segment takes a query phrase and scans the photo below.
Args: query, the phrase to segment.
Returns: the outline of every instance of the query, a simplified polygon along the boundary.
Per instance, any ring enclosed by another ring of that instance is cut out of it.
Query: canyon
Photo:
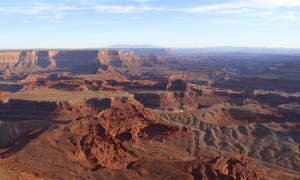
[[[299,56],[293,55],[256,54],[214,53],[175,53],[168,49],[122,49],[106,50],[24,50],[0,51],[0,177],[7,180],[14,179],[222,179],[246,180],[267,179],[300,179],[300,122]]]

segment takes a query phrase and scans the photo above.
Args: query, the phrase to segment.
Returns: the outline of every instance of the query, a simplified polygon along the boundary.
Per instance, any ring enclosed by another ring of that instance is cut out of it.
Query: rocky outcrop
[[[249,103],[258,105],[263,108],[268,109],[271,107],[276,107],[281,104],[296,103],[300,104],[300,98],[298,93],[287,93],[280,91],[267,91],[259,90],[252,93],[247,93],[244,91],[220,90],[218,89],[198,89],[192,86],[192,84],[186,82],[181,80],[177,80],[166,83],[149,83],[145,84],[137,83],[135,84],[130,82],[123,84],[126,89],[130,92],[134,94],[136,99],[142,103],[147,107],[152,108],[181,108],[185,107],[194,108],[199,108],[206,107],[214,105],[244,105]],[[161,90],[157,92],[152,92],[149,90]]]
[[[282,104],[277,107],[278,110],[285,113],[289,113],[300,114],[300,105],[299,105],[296,103],[291,103],[287,104]]]
[[[210,160],[200,157],[197,159],[192,161],[175,163],[171,162],[158,161],[146,159],[131,163],[127,168],[132,169],[138,172],[142,175],[143,179],[165,179],[162,177],[167,177],[171,179],[185,179],[189,180],[198,179],[203,179],[216,180],[220,179],[241,180],[254,180],[259,179],[263,176],[266,176],[266,171],[257,168],[255,164],[238,154],[239,155],[233,156],[217,157],[217,158]]]
[[[190,85],[189,83],[182,81],[184,80],[178,79],[177,80],[169,82],[167,85],[166,90],[171,91],[191,91],[192,89],[191,83]]]
[[[243,154],[239,154],[232,156],[218,157],[208,162],[204,160],[199,159],[189,162],[180,164],[179,167],[187,172],[193,175],[194,179],[219,179],[242,180],[251,180],[258,179],[261,174],[257,173],[262,171],[258,170],[255,164],[245,158]]]
[[[111,73],[115,72],[115,71],[114,67],[113,67],[109,65],[107,66],[103,66],[100,68],[97,69],[99,70],[95,73],[98,74],[102,74]]]
[[[287,92],[299,92],[300,90],[300,81],[299,79],[289,78],[269,78],[257,77],[237,76],[239,77],[231,78],[228,80],[221,78],[213,83],[212,87],[231,89],[237,91],[241,91],[243,90],[249,93],[259,89],[267,90],[272,91],[279,90]]]
[[[176,91],[174,92],[163,92],[159,93],[155,92],[134,92],[132,93],[136,96],[134,97],[145,106],[151,108],[189,108],[196,109],[200,107],[205,107],[214,105],[218,104],[222,104],[225,105],[232,102],[229,97],[213,95],[214,94],[203,94],[202,91],[195,92],[195,91],[186,92],[184,91]]]
[[[15,141],[25,134],[30,133],[28,132],[33,131],[39,129],[43,129],[48,127],[53,124],[64,124],[68,122],[60,121],[61,122],[54,121],[34,120],[26,120],[28,121],[10,122],[1,122],[0,125],[0,148],[5,148],[10,146]]]
[[[16,166],[9,162],[15,162],[23,167],[23,171],[34,173],[36,168],[26,168],[30,166],[38,167],[40,177],[59,179],[63,177],[68,178],[74,176],[80,179],[86,179],[87,173],[96,179],[97,174],[90,174],[90,172],[104,173],[103,169],[119,171],[126,169],[129,164],[140,159],[144,156],[148,156],[145,152],[141,152],[135,146],[145,142],[171,140],[191,133],[191,130],[187,128],[181,128],[162,124],[157,118],[146,109],[141,106],[121,103],[101,112],[97,116],[84,118],[66,125],[57,125],[44,132],[29,143],[26,143],[15,155],[6,154],[7,156],[1,160],[0,166]],[[35,132],[30,132],[20,140],[20,142],[15,144],[15,150],[24,141],[28,140]],[[128,143],[133,143],[131,147]]]
[[[81,117],[85,117],[111,107],[120,103],[124,103],[141,104],[135,100],[133,95],[125,95],[123,96],[109,96],[101,98],[86,98],[78,99],[74,98],[67,101],[57,101],[53,100],[45,101],[25,100],[21,99],[4,99],[0,100],[0,120],[7,121],[13,121],[36,120],[75,120]]]
[[[55,81],[51,80],[37,80],[39,81],[34,81],[30,83],[26,84],[25,84],[21,90],[31,90],[36,88],[43,89],[59,90],[68,91],[89,91],[87,90],[96,91],[108,91],[117,92],[124,91],[126,87],[120,86],[113,86],[108,83],[104,81],[98,80],[59,80]]]
[[[7,91],[0,91],[0,98],[3,98],[10,95],[11,93]]]
[[[92,112],[93,110],[90,105],[89,105],[83,101],[72,101],[65,102],[37,101],[33,101],[17,99],[9,99],[8,101],[0,103],[0,119],[6,121],[13,121],[36,120],[74,120],[79,117],[86,116]]]
[[[112,86],[121,86],[128,90],[142,90],[140,91],[147,90],[154,90],[173,91],[190,91],[195,90],[192,86],[191,84],[179,79],[176,80],[167,82],[157,82],[149,80],[141,80],[125,81],[121,82],[115,81],[111,81],[108,83]]]
[[[188,80],[196,80],[203,79],[209,77],[208,74],[209,73],[197,72],[177,72],[179,73],[174,73],[170,74],[169,79],[168,77],[169,81],[172,81],[177,79]]]
[[[254,180],[269,176],[268,175],[265,168],[260,168],[249,160],[242,154],[212,158],[201,156],[188,160],[171,160],[178,158],[178,153],[176,149],[163,141],[171,141],[190,134],[191,130],[184,127],[183,128],[162,124],[151,112],[139,105],[125,104],[121,103],[103,111],[96,116],[87,117],[71,123],[63,125],[53,125],[47,130],[37,130],[26,133],[9,149],[0,153],[1,159],[0,164],[0,168],[15,168],[23,174],[29,175],[33,174],[39,178],[52,179],[72,178],[81,179],[102,179],[115,178],[138,179],[213,179]],[[165,151],[167,155],[165,157],[161,156]]]
[[[277,123],[292,122],[297,123],[300,117],[299,110],[299,105],[291,104],[287,104],[279,105],[276,109],[274,108],[269,108],[267,105],[256,102],[252,103],[251,103],[240,106],[235,106],[231,107],[228,111],[235,120],[246,123],[262,123],[279,122]]]

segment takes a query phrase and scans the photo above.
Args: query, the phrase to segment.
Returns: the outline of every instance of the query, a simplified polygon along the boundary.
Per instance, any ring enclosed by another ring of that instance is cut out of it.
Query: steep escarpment
[[[133,92],[133,95],[134,93],[136,99],[147,107],[152,108],[190,108],[194,109],[211,106],[213,105],[220,104],[226,105],[227,104],[233,103],[229,97],[210,94],[203,94],[202,91],[186,91],[188,92],[182,91],[175,91],[171,92]]]
[[[297,96],[287,96],[281,95],[277,93],[255,94],[245,94],[237,92],[216,91],[204,90],[190,91],[170,91],[172,92],[164,91],[153,92],[149,91],[144,91],[140,92],[136,91],[131,91],[135,96],[136,99],[147,107],[152,108],[175,108],[186,109],[184,108],[193,109],[199,109],[204,108],[215,105],[226,105],[224,106],[233,105],[242,105],[245,100],[250,99],[258,102],[275,108],[282,104],[286,104],[293,103],[300,104],[300,98]]]
[[[289,92],[299,92],[300,90],[300,81],[299,79],[291,78],[277,78],[254,77],[240,76],[236,76],[238,77],[233,77],[228,79],[224,78],[219,79],[213,83],[212,87],[231,89],[237,91],[241,91],[243,90],[247,92],[252,92],[256,90],[263,89],[263,90],[276,91],[274,90]]]
[[[296,109],[300,107],[296,105],[295,106],[292,110],[286,107],[291,107],[291,105],[280,105],[277,109],[273,108],[269,109],[265,107],[262,107],[256,104],[247,104],[247,105],[232,107],[228,110],[233,118],[239,121],[244,122],[251,123],[255,122],[256,123],[264,123],[277,122],[281,123],[288,122],[292,122],[297,123],[300,116],[298,112],[293,109]]]
[[[30,132],[36,130],[41,130],[46,128],[53,124],[65,124],[69,122],[67,121],[59,121],[61,122],[56,121],[36,120],[23,120],[25,121],[11,122],[4,121],[0,122],[0,148],[3,148],[8,147],[14,143],[12,142],[14,142],[24,135],[28,134]]]
[[[113,50],[83,50],[61,51],[50,50],[48,51],[28,50],[26,51],[4,51],[0,52],[0,70],[3,70],[11,68],[65,68],[73,69],[84,68],[88,68],[95,71],[102,65],[109,66],[122,67],[143,66],[151,66],[155,64],[164,64],[165,61],[164,58],[151,54],[149,55],[137,56],[132,53],[130,53],[127,55],[121,53],[121,51]]]
[[[68,120],[75,119],[78,117],[85,116],[92,112],[93,110],[90,105],[89,105],[83,101],[76,100],[72,100],[63,102],[43,101],[33,101],[18,99],[11,99],[6,102],[3,102],[0,104],[1,110],[0,120],[10,121],[14,121],[33,120],[37,119],[42,120],[58,120],[56,119],[64,120]]]
[[[71,92],[59,91],[45,90],[41,91],[35,90],[28,90],[22,92],[16,93],[3,97],[0,101],[0,120],[7,121],[39,120],[75,120],[78,118],[87,116],[96,113],[100,111],[111,107],[119,103],[124,103],[141,104],[135,100],[133,95],[131,95],[128,93],[119,94],[116,92]]]
[[[39,51],[31,50],[29,51],[6,51],[8,52],[2,51],[0,53],[0,68],[1,70],[9,68],[15,68],[13,67],[20,68],[27,68],[39,66],[43,68],[45,68],[51,66],[55,66],[51,60],[52,56],[53,56],[58,52],[52,51]]]

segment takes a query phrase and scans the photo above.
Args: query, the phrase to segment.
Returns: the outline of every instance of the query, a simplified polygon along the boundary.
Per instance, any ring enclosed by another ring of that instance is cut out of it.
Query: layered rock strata
[[[61,51],[51,50],[47,51],[31,50],[26,51],[0,51],[0,70],[15,68],[31,68],[35,67],[52,69],[50,68],[67,68],[71,69],[86,68],[93,69],[96,73],[99,67],[104,65],[108,66],[121,67],[144,66],[152,66],[156,64],[165,64],[166,60],[153,54],[148,55],[136,56],[132,52],[127,55],[121,53],[121,51],[113,50],[87,50]]]

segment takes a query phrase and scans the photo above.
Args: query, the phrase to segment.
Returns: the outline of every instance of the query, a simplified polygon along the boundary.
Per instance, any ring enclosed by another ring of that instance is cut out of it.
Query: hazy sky
[[[272,47],[293,47],[300,48],[300,0],[50,0],[39,0],[35,1],[25,0],[0,0],[0,49],[35,48],[90,48],[101,47],[116,44],[149,44],[170,47],[202,47],[225,46]]]

